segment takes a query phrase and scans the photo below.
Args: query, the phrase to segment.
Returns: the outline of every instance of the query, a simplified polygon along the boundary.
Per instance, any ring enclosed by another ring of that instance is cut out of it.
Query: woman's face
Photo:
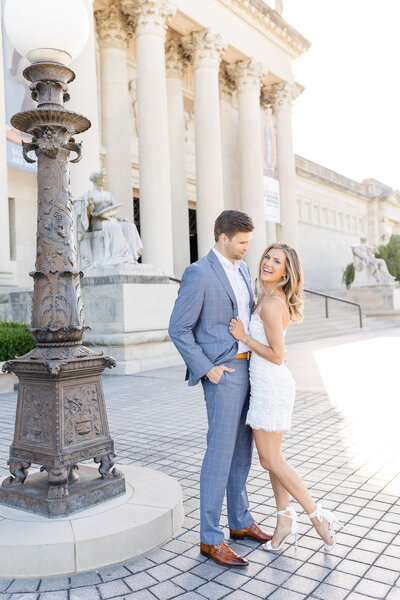
[[[284,251],[279,248],[271,248],[264,258],[261,264],[260,281],[266,283],[277,284],[286,274],[286,259]]]

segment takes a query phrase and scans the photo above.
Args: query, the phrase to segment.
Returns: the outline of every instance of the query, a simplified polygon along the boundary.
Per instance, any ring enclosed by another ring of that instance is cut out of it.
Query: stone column
[[[224,205],[224,209],[240,208],[240,196],[239,181],[237,147],[238,126],[237,119],[237,112],[233,106],[233,99],[234,83],[227,73],[225,68],[221,68],[219,75],[220,104],[221,116],[221,129],[222,151]]]
[[[123,9],[135,19],[136,25],[137,105],[137,116],[139,139],[140,211],[141,215],[141,235],[143,242],[143,261],[163,270],[169,275],[174,274],[171,205],[171,190],[168,118],[165,54],[165,36],[168,22],[175,12],[167,0],[122,0]]]
[[[133,28],[128,17],[122,13],[118,3],[114,2],[103,10],[96,10],[95,15],[101,52],[101,91],[102,139],[105,150],[104,166],[107,174],[106,181],[106,187],[114,196],[117,202],[122,204],[117,215],[133,221],[133,204],[131,158],[129,127],[130,114],[129,109],[128,81],[127,68],[127,50],[129,39],[133,32]]]
[[[80,195],[91,187],[89,175],[100,168],[100,148],[99,125],[99,101],[97,91],[96,56],[95,51],[95,29],[93,11],[93,0],[84,0],[89,18],[89,36],[87,44],[82,54],[70,65],[76,75],[76,79],[71,85],[71,100],[68,104],[68,109],[85,115],[91,120],[91,127],[84,136],[82,158],[80,162],[70,170],[71,184],[71,192],[73,197]]]
[[[6,133],[5,94],[3,66],[3,60],[1,18],[1,9],[0,12],[0,216],[0,285],[12,285],[12,281],[13,273],[10,260],[9,221],[8,194],[8,177],[6,143]]]
[[[218,74],[220,62],[227,45],[220,36],[207,29],[199,32],[194,32],[183,40],[185,47],[192,55],[194,71],[195,105],[195,127],[197,214],[198,251],[199,257],[204,256],[214,244],[213,229],[215,219],[224,208],[222,158],[221,129]]]
[[[276,89],[276,95],[274,105],[274,112],[276,120],[278,164],[280,193],[281,223],[278,227],[278,241],[283,241],[291,245],[296,248],[298,247],[298,218],[296,188],[296,176],[295,161],[293,149],[291,114],[292,102],[300,92],[300,88],[294,83],[290,82],[286,82]]]
[[[185,64],[181,48],[177,40],[173,39],[168,42],[166,49],[166,66],[168,109],[171,188],[174,273],[179,279],[182,275],[184,270],[190,263],[189,223],[188,215],[187,178],[185,159],[185,124],[183,94],[183,79]]]
[[[260,258],[266,247],[266,232],[264,210],[263,172],[260,95],[262,75],[262,67],[252,59],[240,61],[229,67],[229,72],[236,82],[238,94],[239,144],[239,159],[241,208],[251,216],[254,222],[255,228],[251,245],[251,251],[247,253],[246,260],[249,266],[253,281],[257,278],[257,271]]]

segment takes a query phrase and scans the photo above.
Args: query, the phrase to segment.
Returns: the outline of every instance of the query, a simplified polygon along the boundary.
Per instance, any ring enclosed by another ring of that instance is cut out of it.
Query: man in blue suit
[[[207,447],[202,466],[200,484],[200,549],[202,554],[212,557],[219,564],[235,567],[248,565],[247,561],[232,550],[224,541],[224,535],[219,524],[225,492],[227,493],[227,510],[231,539],[251,538],[264,543],[272,537],[262,531],[250,514],[246,486],[246,481],[251,464],[252,452],[252,431],[245,423],[249,397],[249,384],[248,363],[250,356],[247,346],[234,338],[229,332],[230,319],[240,316],[247,330],[253,305],[251,283],[248,268],[242,259],[249,248],[254,226],[252,220],[246,213],[236,210],[227,210],[222,212],[216,220],[214,229],[215,245],[205,257],[187,267],[183,275],[179,292],[170,320],[169,334],[187,366],[186,378],[190,386],[202,382],[208,417]]]

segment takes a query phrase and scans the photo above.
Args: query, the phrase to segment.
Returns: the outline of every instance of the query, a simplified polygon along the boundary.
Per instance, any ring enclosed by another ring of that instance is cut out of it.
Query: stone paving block
[[[399,576],[398,572],[387,569],[381,568],[382,567],[373,566],[365,573],[364,578],[390,585],[392,585],[395,583]]]
[[[250,580],[250,577],[240,573],[231,571],[229,568],[225,572],[220,575],[214,580],[215,582],[231,588],[235,590],[241,587]]]
[[[305,600],[308,596],[308,594],[304,594],[283,588],[280,588],[268,596],[268,600]]]
[[[141,591],[131,593],[122,597],[123,600],[153,600],[156,598],[155,597],[150,591],[146,590],[139,590]],[[183,596],[179,596],[180,599]]]
[[[191,591],[197,588],[206,583],[205,580],[189,572],[185,573],[182,573],[176,577],[174,577],[171,581],[175,584],[187,591]]]
[[[0,592],[3,592],[7,590],[7,589],[13,581],[13,579],[9,578],[0,578]]]
[[[173,578],[180,574],[179,570],[169,565],[164,563],[164,564],[156,566],[146,571],[148,574],[153,577],[160,582]]]
[[[149,587],[158,583],[156,579],[152,577],[145,572],[141,572],[136,574],[135,574],[125,578],[125,582],[129,587],[131,591],[136,591],[144,589]]]
[[[282,587],[301,593],[308,594],[312,592],[318,585],[318,582],[312,579],[307,578],[296,575],[293,575],[283,583]]]
[[[178,556],[165,564],[167,564],[181,571],[186,572],[199,565],[199,563],[197,560],[184,556]]]
[[[7,593],[11,593],[12,594],[16,593],[35,592],[37,591],[40,583],[40,579],[33,578],[31,579],[15,579],[7,589]]]
[[[392,588],[388,595],[387,594],[386,600],[400,600],[400,587],[395,587],[393,588]]]
[[[197,566],[190,572],[208,581],[212,580],[218,575],[225,571],[227,569],[219,565],[212,560],[208,559],[208,561]]]
[[[390,586],[380,582],[375,582],[368,579],[364,579],[363,581],[359,582],[354,591],[367,595],[374,596],[381,598],[384,598],[389,591],[390,590]]]
[[[61,576],[58,577],[43,578],[40,583],[39,590],[37,590],[41,593],[43,592],[50,591],[63,590],[69,587],[69,576]]]
[[[241,589],[246,592],[251,593],[262,598],[266,598],[270,596],[277,588],[277,586],[268,582],[257,579],[251,578]]]
[[[144,570],[151,568],[155,566],[155,563],[154,563],[147,558],[145,557],[140,557],[142,558],[135,559],[131,561],[124,563],[124,566],[132,573],[137,573]]]
[[[335,571],[329,575],[323,582],[331,585],[336,586],[350,590],[352,590],[360,580],[359,576],[351,574],[338,571]]]
[[[70,580],[70,584],[71,588],[78,587],[83,587],[102,583],[101,579],[97,572],[87,572],[83,573],[71,575]]]
[[[38,600],[39,596],[37,593],[15,593],[17,594],[12,594],[9,596],[10,600]]]
[[[320,581],[321,581],[330,573],[330,569],[321,566],[315,565],[308,563],[306,563],[299,568],[296,572],[296,575],[299,575]]]
[[[188,592],[180,595],[178,596],[179,600],[204,600],[204,596],[192,591],[193,592]],[[144,600],[146,599],[139,598],[136,600]],[[154,600],[154,596],[153,595],[152,600]]]
[[[70,600],[100,600],[100,595],[95,586],[90,586],[88,587],[83,587],[71,589],[69,593]]]
[[[286,571],[282,571],[277,569],[273,569],[269,567],[267,567],[258,573],[257,572],[256,578],[279,586],[289,579],[291,573]]]
[[[345,589],[323,583],[317,587],[313,592],[313,596],[322,600],[343,600],[348,595],[349,591]]]
[[[103,582],[106,582],[125,577],[130,575],[130,571],[125,566],[119,565],[108,567],[100,570],[98,572]]]
[[[165,581],[163,582],[151,587],[149,590],[154,596],[160,600],[168,600],[177,596],[184,591],[183,589],[170,581]]]
[[[98,588],[103,599],[106,599],[114,597],[118,595],[123,595],[130,592],[131,590],[126,584],[123,580],[116,580],[100,584]]]
[[[254,600],[259,599],[259,597],[249,593],[242,590],[238,590],[234,592],[229,594],[228,598],[230,599],[228,600]]]
[[[290,572],[294,572],[302,566],[303,562],[299,560],[281,555],[277,559],[270,563],[271,567],[275,569],[278,569]]]
[[[196,591],[203,596],[209,600],[218,600],[226,595],[231,592],[231,589],[227,587],[213,581],[205,584],[199,587]]]
[[[66,590],[60,590],[56,591],[52,591],[39,594],[39,600],[68,600],[68,591]]]
[[[396,558],[388,556],[383,555],[378,558],[378,559],[375,564],[376,566],[383,567],[385,568],[394,570],[400,573],[400,558]],[[9,589],[6,591],[10,591]]]

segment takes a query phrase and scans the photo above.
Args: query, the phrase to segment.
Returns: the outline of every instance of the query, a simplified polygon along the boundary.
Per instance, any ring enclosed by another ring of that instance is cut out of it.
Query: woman
[[[286,462],[281,453],[281,444],[284,432],[290,430],[292,413],[295,395],[295,382],[290,372],[284,363],[285,347],[285,335],[289,321],[301,321],[303,308],[302,291],[302,268],[297,254],[294,249],[283,243],[274,243],[267,248],[261,259],[259,268],[260,296],[250,321],[250,334],[246,333],[240,318],[232,319],[230,326],[230,332],[236,339],[244,342],[252,352],[250,364],[250,380],[251,388],[250,403],[246,421],[252,428],[261,464],[270,474],[270,478],[276,501],[278,516],[272,540],[263,545],[265,549],[271,551],[280,550],[286,540],[294,535],[297,546],[298,525],[296,512],[289,504],[290,494],[303,507],[324,543],[324,550],[329,553],[336,544],[334,525],[341,525],[335,515],[315,503],[300,477],[290,465]]]

